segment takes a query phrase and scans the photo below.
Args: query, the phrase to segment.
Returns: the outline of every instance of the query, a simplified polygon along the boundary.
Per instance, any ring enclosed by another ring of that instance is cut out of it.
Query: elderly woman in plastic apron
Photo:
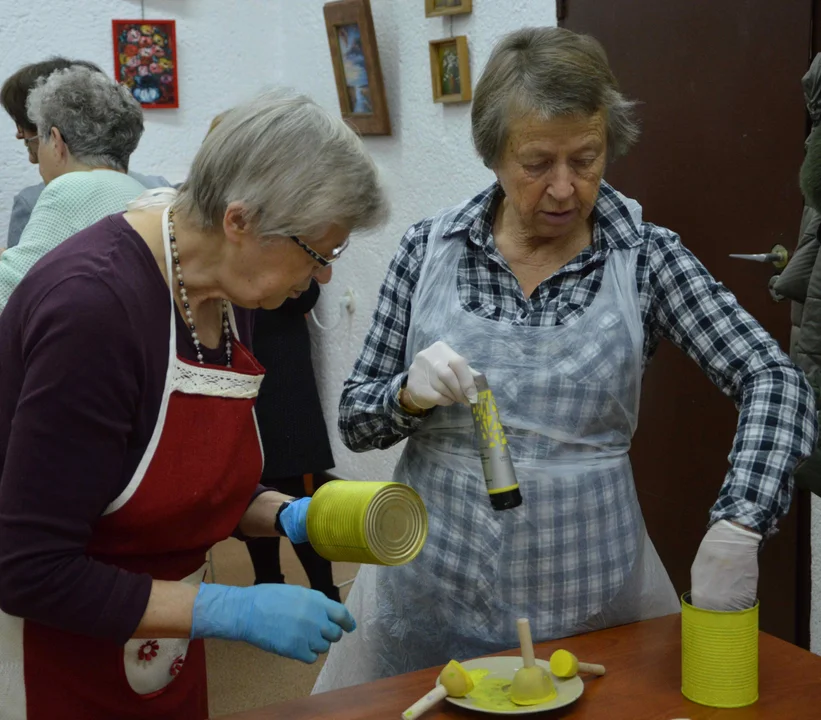
[[[438,409],[408,441],[393,478],[418,490],[429,513],[429,538],[418,559],[399,568],[362,566],[346,605],[359,620],[359,631],[332,650],[315,687],[316,692],[507,649],[517,644],[515,618],[528,616],[536,639],[557,638],[679,611],[677,595],[647,534],[636,495],[628,453],[638,417],[643,335],[635,277],[635,249],[613,252],[607,257],[602,288],[583,316],[569,326],[523,328],[484,319],[462,309],[457,290],[457,267],[463,244],[443,239],[442,232],[460,209],[440,215],[433,224],[413,306],[407,349],[407,366],[418,351],[441,339],[484,371],[498,403],[524,501],[518,509],[496,512],[489,503],[469,408],[459,405]]]
[[[516,618],[527,617],[540,641],[679,611],[678,599],[644,527],[627,454],[637,421],[642,370],[664,336],[690,355],[717,386],[738,403],[740,419],[725,480],[691,570],[692,599],[698,607],[724,611],[751,607],[756,602],[759,542],[789,509],[792,472],[813,449],[817,433],[814,399],[809,385],[775,342],[668,229],[641,222],[640,208],[603,181],[607,163],[625,153],[638,136],[632,103],[621,94],[602,47],[593,39],[562,28],[526,28],[510,33],[495,46],[475,90],[472,117],[473,144],[498,181],[460,207],[410,227],[385,277],[370,332],[340,402],[340,430],[351,450],[384,449],[409,437],[394,477],[418,490],[429,510],[429,541],[418,558],[403,568],[363,568],[347,602],[361,623],[359,632],[333,649],[315,687],[316,692],[517,646]],[[491,510],[468,405],[476,390],[470,371],[485,373],[500,411],[523,500],[519,508]]]

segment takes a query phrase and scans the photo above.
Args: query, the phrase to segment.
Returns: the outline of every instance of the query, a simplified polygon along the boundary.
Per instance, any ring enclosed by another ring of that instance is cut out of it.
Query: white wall
[[[176,19],[180,75],[180,108],[176,110],[146,110],[146,132],[132,160],[132,169],[145,174],[161,174],[173,182],[182,180],[213,115],[264,87],[277,83],[274,71],[280,64],[280,40],[283,33],[277,2],[208,0],[145,0],[145,18]],[[140,0],[35,0],[27,2],[0,0],[0,82],[24,64],[57,55],[91,60],[113,75],[111,20],[141,18]],[[5,246],[5,235],[13,196],[21,187],[41,182],[36,167],[29,163],[21,141],[15,140],[15,126],[4,112],[0,113],[0,247]]]
[[[326,417],[331,428],[338,474],[351,478],[390,479],[399,449],[353,454],[342,445],[335,430],[338,398],[344,381],[361,349],[385,270],[408,226],[444,207],[470,197],[494,179],[474,153],[470,135],[470,104],[444,106],[432,102],[428,41],[447,37],[451,32],[451,19],[425,17],[423,0],[372,0],[372,9],[393,132],[391,137],[368,137],[366,141],[389,189],[393,207],[390,223],[381,231],[356,238],[345,260],[339,263],[333,282],[324,292],[317,313],[324,324],[333,323],[338,315],[338,301],[347,288],[354,288],[357,298],[356,312],[335,330],[314,332],[315,358]],[[282,26],[289,29],[282,41],[281,82],[300,86],[328,109],[339,110],[322,11],[324,0],[282,2]],[[495,41],[502,35],[525,24],[555,25],[555,3],[537,0],[474,0],[472,14],[452,18],[453,35],[467,35],[474,85]]]

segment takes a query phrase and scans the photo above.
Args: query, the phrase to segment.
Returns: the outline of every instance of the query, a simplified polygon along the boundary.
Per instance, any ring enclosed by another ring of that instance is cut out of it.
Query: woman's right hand
[[[307,663],[315,662],[319,654],[327,652],[331,643],[339,641],[344,632],[352,632],[357,625],[345,606],[329,599],[323,593],[298,586],[279,584],[266,584],[249,587],[234,587],[202,583],[194,603],[191,634],[191,639],[216,638],[245,641],[264,650]]]
[[[474,372],[470,367],[467,360],[458,354],[443,341],[438,341],[417,354],[409,370],[407,383],[405,389],[412,404],[422,410],[429,409],[437,405],[447,406],[457,403],[470,404],[478,401],[478,393],[474,380]]]

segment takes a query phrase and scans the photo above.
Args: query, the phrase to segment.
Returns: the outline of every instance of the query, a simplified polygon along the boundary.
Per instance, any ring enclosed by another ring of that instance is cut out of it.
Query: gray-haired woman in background
[[[127,203],[145,191],[144,186],[127,174],[129,160],[143,133],[143,110],[125,89],[101,73],[83,65],[56,71],[41,81],[29,94],[27,101],[28,115],[37,128],[37,135],[27,140],[30,150],[37,154],[39,171],[47,187],[41,194],[18,244],[0,255],[0,313],[4,309],[15,287],[37,261],[67,238],[112,213],[124,211]]]
[[[37,150],[39,144],[37,127],[29,117],[26,105],[29,94],[39,82],[56,71],[80,65],[98,72],[103,72],[99,67],[87,61],[55,56],[42,61],[26,64],[7,77],[0,87],[0,104],[13,122],[16,130],[15,137],[23,143],[26,149],[26,153],[31,163],[38,164]],[[21,235],[29,220],[34,207],[45,187],[43,182],[20,189],[13,199],[6,241],[7,248],[18,244]],[[135,172],[129,163],[129,174],[147,188],[168,187],[171,183],[163,177],[146,175]]]
[[[178,195],[162,190],[78,233],[49,254],[21,282],[0,319],[0,701],[4,720],[44,720],[54,718],[204,720],[208,718],[203,637],[243,640],[278,654],[310,662],[355,625],[345,607],[310,589],[282,584],[237,588],[202,583],[206,549],[236,530],[246,537],[285,535],[295,543],[307,541],[305,518],[310,498],[295,500],[258,486],[263,460],[252,408],[263,372],[245,346],[250,340],[250,308],[275,308],[309,288],[312,278],[326,284],[352,230],[379,223],[386,205],[373,164],[353,130],[303,96],[277,90],[231,110],[205,140]]]
[[[805,379],[762,328],[706,270],[671,231],[641,221],[640,208],[602,180],[607,160],[624,154],[638,136],[630,102],[621,95],[600,45],[594,39],[556,28],[529,28],[510,34],[495,48],[476,88],[472,117],[475,148],[499,180],[474,198],[410,228],[388,272],[365,347],[342,393],[339,423],[344,440],[354,450],[385,448],[409,436],[394,477],[420,491],[429,513],[429,539],[417,560],[400,568],[362,567],[346,603],[362,626],[331,651],[315,689],[323,690],[517,646],[516,617],[529,617],[535,639],[542,641],[678,611],[677,596],[645,529],[627,456],[637,421],[642,373],[663,336],[682,348],[740,408],[741,419],[730,457],[731,463],[692,570],[693,603],[721,610],[749,607],[756,601],[758,543],[789,509],[792,470],[815,447],[814,399]],[[471,366],[486,374],[499,407],[522,496],[521,506],[495,513],[488,500],[468,402],[477,396]]]

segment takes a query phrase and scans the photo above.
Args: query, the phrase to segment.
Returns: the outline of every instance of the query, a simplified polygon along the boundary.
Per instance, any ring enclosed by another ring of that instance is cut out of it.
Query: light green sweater
[[[146,188],[127,174],[107,170],[68,172],[46,185],[36,204],[18,245],[8,249],[0,257],[0,313],[4,309],[12,292],[27,273],[42,257],[62,243],[66,239],[109,215],[125,211],[127,203],[139,196]]]

